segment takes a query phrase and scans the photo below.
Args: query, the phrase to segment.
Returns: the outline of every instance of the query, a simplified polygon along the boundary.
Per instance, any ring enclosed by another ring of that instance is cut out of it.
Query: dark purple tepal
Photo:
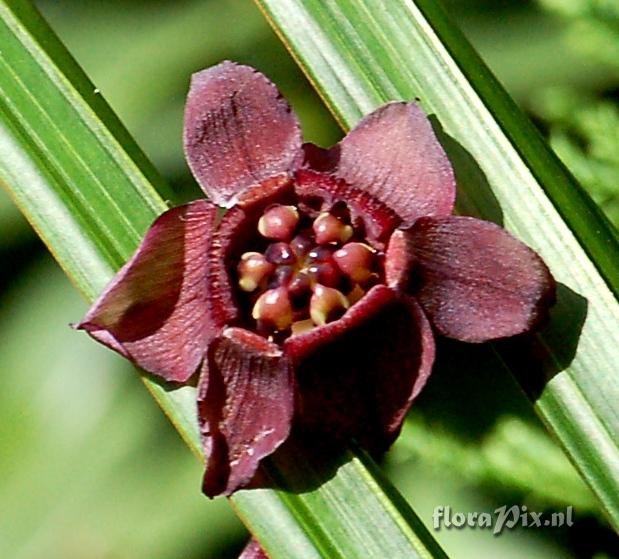
[[[272,453],[289,435],[293,422],[301,430],[334,442],[353,438],[371,450],[385,450],[397,436],[406,413],[429,376],[434,358],[434,333],[469,342],[482,342],[530,331],[544,319],[554,299],[554,281],[543,261],[531,250],[492,222],[452,215],[456,186],[452,168],[425,115],[414,103],[389,103],[364,118],[339,144],[329,150],[302,143],[298,120],[274,85],[255,69],[226,62],[194,75],[186,107],[184,141],[189,165],[208,198],[169,210],[155,221],[135,255],[119,272],[78,327],[143,368],[167,380],[182,383],[200,369],[198,411],[207,464],[203,488],[207,495],[229,494],[251,481],[262,458]],[[229,209],[220,220],[214,203]]]

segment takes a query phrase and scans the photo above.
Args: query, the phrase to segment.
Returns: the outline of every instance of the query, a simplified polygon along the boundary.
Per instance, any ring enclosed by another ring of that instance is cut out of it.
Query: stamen
[[[275,331],[283,331],[288,329],[292,323],[293,317],[292,309],[287,289],[283,287],[267,290],[258,298],[252,310],[252,317],[257,321],[268,326]]]
[[[291,239],[298,224],[299,220],[299,213],[296,207],[283,205],[274,205],[267,209],[258,222],[258,230],[262,236],[272,240],[287,241]]]
[[[307,274],[312,281],[330,287],[336,287],[340,282],[342,275],[340,271],[333,261],[328,261],[312,265],[307,268]]]
[[[310,251],[314,245],[311,239],[305,235],[296,235],[290,242],[290,247],[292,251],[298,259],[304,258]]]
[[[309,319],[304,320],[294,321],[291,327],[291,332],[293,336],[303,334],[310,331],[314,327],[314,323]]]
[[[320,263],[324,262],[331,261],[333,256],[334,248],[330,246],[318,246],[309,251],[307,255],[306,262],[309,264]]]
[[[358,242],[352,242],[345,245],[333,254],[333,258],[342,272],[343,272],[356,283],[363,283],[369,280],[373,275],[372,268],[375,261],[375,253],[374,249],[366,244]]]
[[[359,284],[355,284],[352,290],[346,294],[347,298],[349,301],[351,306],[357,302],[365,295],[365,291],[361,287]]]
[[[304,204],[299,207],[277,204],[267,207],[256,225],[261,237],[251,247],[261,252],[245,252],[237,263],[237,277],[241,307],[250,308],[254,331],[270,340],[284,341],[288,336],[304,333],[316,326],[321,326],[338,319],[353,305],[361,299],[374,284],[380,282],[383,268],[382,253],[362,241],[365,237],[365,228],[351,219],[351,214],[345,202],[340,202],[330,206],[330,210],[318,212],[324,200],[308,210]]]
[[[242,255],[239,263],[237,267],[238,281],[238,285],[243,291],[250,292],[256,290],[261,283],[273,272],[274,268],[273,264],[269,263],[263,255],[257,252],[247,252]]]
[[[308,303],[311,295],[311,283],[310,279],[306,273],[302,272],[296,274],[289,284],[288,289],[289,294],[293,307],[297,309],[305,307]]]
[[[337,289],[317,284],[314,288],[312,296],[310,300],[310,316],[315,325],[319,326],[324,325],[340,317],[350,306],[349,302],[345,296]]]
[[[349,225],[345,224],[333,215],[327,212],[323,212],[314,220],[313,227],[317,244],[323,244],[335,242],[346,242],[353,236],[353,228]]]
[[[278,265],[290,265],[296,263],[296,258],[289,245],[283,242],[277,242],[269,245],[265,252],[265,257],[268,262]]]
[[[295,273],[294,267],[289,265],[281,265],[276,268],[272,276],[271,280],[269,284],[269,288],[274,288],[282,286],[287,286],[293,277]]]

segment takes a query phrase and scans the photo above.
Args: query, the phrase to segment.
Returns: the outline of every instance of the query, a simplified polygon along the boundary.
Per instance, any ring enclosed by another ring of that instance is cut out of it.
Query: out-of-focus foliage
[[[70,330],[67,325],[82,313],[83,303],[61,272],[45,254],[25,269],[20,282],[2,295],[0,325],[2,356],[0,409],[0,556],[24,559],[102,558],[235,557],[245,533],[224,501],[209,504],[200,494],[200,467],[142,387],[137,375],[120,359]]]
[[[546,89],[534,97],[531,108],[548,126],[551,145],[606,213],[615,226],[619,228],[619,107],[617,91],[619,87],[619,3],[613,0],[539,0],[540,6],[564,19],[564,48],[586,57],[592,65],[605,65],[607,74],[613,82],[602,100],[597,95],[564,86]]]
[[[601,101],[580,96],[566,89],[551,89],[539,95],[533,108],[546,121],[550,123],[549,138],[552,146],[558,154],[605,212],[615,226],[619,228],[619,106],[614,102],[607,100]],[[619,43],[619,32],[616,41]]]
[[[5,195],[0,192],[0,256],[3,260],[2,286],[10,286],[0,297],[0,557],[35,558],[233,557],[245,535],[224,501],[209,502],[199,495],[200,469],[142,388],[135,374],[116,357],[66,326],[80,317],[85,307],[45,257]],[[524,396],[509,378],[476,379],[474,351],[467,349],[471,376],[462,384],[441,364],[386,464],[395,481],[431,527],[433,508],[441,503],[462,511],[491,510],[503,504],[529,503],[531,510],[558,510],[570,504],[575,506],[577,524],[573,531],[517,530],[496,538],[488,530],[443,530],[434,534],[455,557],[583,557],[609,549],[607,532],[590,494],[556,446],[541,429]],[[178,192],[175,202],[199,195],[181,155],[182,110],[190,73],[227,58],[254,65],[272,77],[299,112],[307,138],[327,146],[341,133],[250,0],[67,0],[60,2],[38,1],[47,18],[138,141]],[[538,116],[560,156],[617,223],[619,176],[619,118],[615,89],[619,84],[619,9],[613,0],[540,0],[544,13],[528,2],[479,0],[465,2],[453,0],[447,3],[485,59],[521,104]],[[573,542],[584,527],[595,530],[584,549]]]
[[[538,0],[541,6],[550,12],[563,17],[567,20],[568,26],[565,32],[567,41],[574,50],[579,51],[594,59],[600,60],[619,70],[619,4],[614,0]]]
[[[416,415],[406,423],[399,441],[389,456],[389,465],[400,470],[409,460],[419,460],[441,469],[451,469],[456,462],[460,476],[471,483],[488,489],[492,494],[525,497],[536,510],[559,509],[572,505],[582,514],[597,514],[597,504],[589,489],[576,473],[564,454],[547,436],[546,432],[533,423],[518,416],[504,416],[497,419],[491,429],[478,441],[466,441],[440,424]],[[544,470],[544,477],[538,474]]]

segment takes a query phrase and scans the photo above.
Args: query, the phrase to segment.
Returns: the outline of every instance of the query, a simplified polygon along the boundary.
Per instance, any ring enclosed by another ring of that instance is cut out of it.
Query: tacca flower
[[[434,358],[434,331],[459,340],[481,342],[526,332],[543,320],[554,297],[554,281],[539,256],[495,224],[467,217],[452,216],[456,188],[452,168],[423,112],[413,103],[390,103],[370,114],[334,148],[326,150],[302,142],[298,120],[272,83],[252,68],[226,62],[194,75],[186,107],[184,135],[186,155],[195,177],[209,198],[169,210],[156,220],[139,247],[78,326],[143,368],[169,381],[185,382],[200,368],[198,411],[207,465],[203,486],[206,495],[228,494],[250,482],[262,458],[272,453],[288,437],[293,423],[303,431],[333,440],[353,438],[372,450],[383,450],[396,438],[407,410],[427,380]],[[220,220],[214,203],[229,209]]]

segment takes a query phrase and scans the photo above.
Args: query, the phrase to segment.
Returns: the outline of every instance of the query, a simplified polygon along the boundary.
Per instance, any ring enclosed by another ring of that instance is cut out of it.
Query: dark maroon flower
[[[470,342],[481,342],[527,332],[543,320],[554,297],[554,281],[539,256],[495,224],[452,214],[456,187],[451,166],[423,112],[414,103],[389,103],[368,116],[336,146],[328,151],[302,142],[297,118],[272,83],[254,69],[226,62],[194,75],[186,107],[184,140],[187,158],[197,180],[212,202],[230,209],[219,221],[214,203],[203,199],[168,211],[156,220],[139,248],[86,315],[79,328],[147,370],[169,381],[184,382],[200,368],[198,412],[207,465],[203,485],[206,495],[228,494],[250,482],[259,464],[289,436],[293,421],[301,430],[336,441],[354,438],[371,450],[383,450],[396,438],[407,410],[427,380],[434,358],[434,328],[439,334]]]

